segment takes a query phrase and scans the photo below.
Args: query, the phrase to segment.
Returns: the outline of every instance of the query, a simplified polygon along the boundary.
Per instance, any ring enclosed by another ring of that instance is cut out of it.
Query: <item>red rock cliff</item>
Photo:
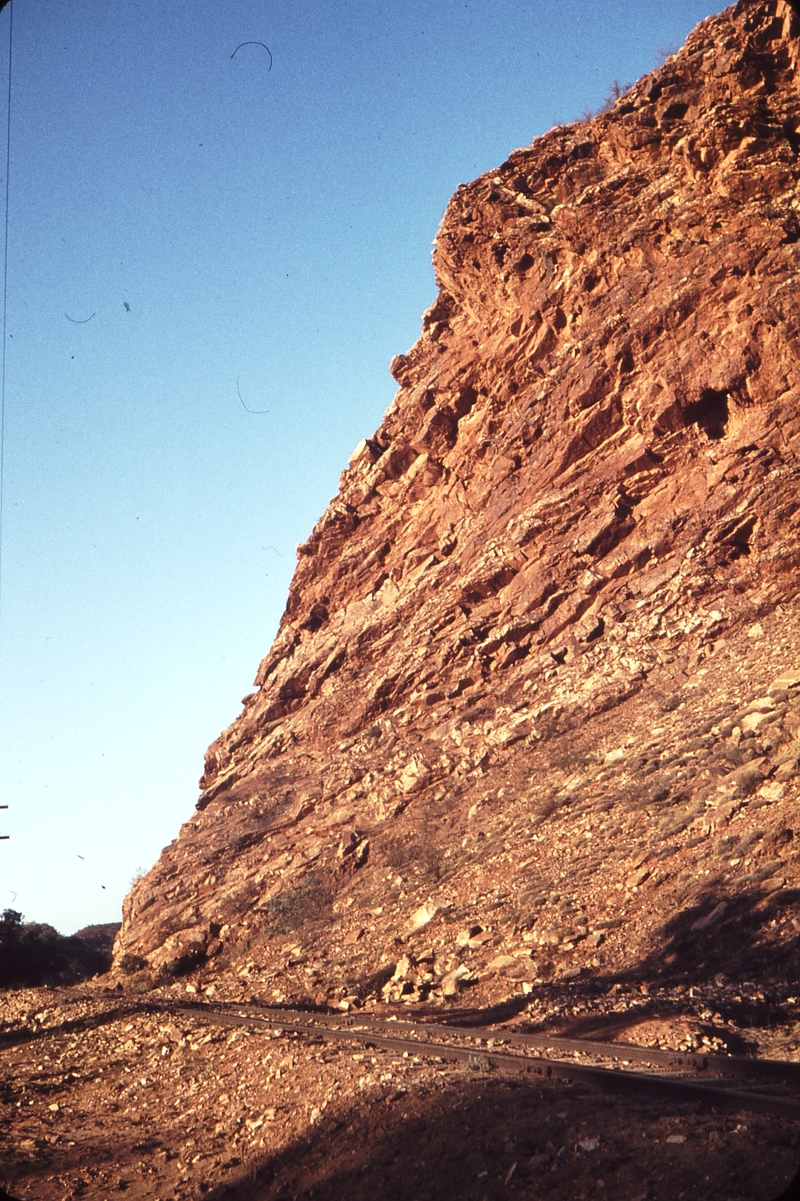
[[[239,717],[208,750],[198,811],[127,900],[116,960],[162,970],[246,960],[253,972],[287,939],[356,948],[363,974],[376,970],[383,947],[435,913],[507,913],[507,936],[519,937],[568,892],[586,930],[627,896],[628,947],[641,959],[659,932],[631,877],[671,837],[682,855],[712,808],[738,794],[730,773],[756,760],[775,801],[792,802],[791,772],[770,778],[793,735],[792,682],[767,694],[780,711],[773,743],[725,760],[740,711],[793,663],[800,520],[800,188],[800,24],[787,3],[738,3],[697,27],[682,50],[591,121],[554,129],[452,197],[433,254],[440,291],[414,348],[391,363],[399,390],[378,431],[358,447],[327,510],[302,546],[280,630]],[[342,951],[342,989],[356,989]]]

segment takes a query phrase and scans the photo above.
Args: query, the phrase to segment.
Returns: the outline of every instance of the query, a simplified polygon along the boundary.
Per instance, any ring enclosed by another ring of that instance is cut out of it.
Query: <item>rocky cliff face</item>
[[[208,750],[197,812],[128,899],[115,957],[122,968],[164,973],[194,968],[276,979],[272,994],[356,1003],[372,996],[438,999],[471,985],[482,996],[549,978],[751,970],[784,971],[796,934],[787,906],[794,896],[800,709],[797,584],[800,577],[800,76],[800,21],[782,0],[741,3],[699,25],[683,49],[591,121],[554,129],[454,195],[444,216],[434,254],[439,291],[414,348],[391,363],[399,390],[378,431],[355,450],[334,499],[298,553],[298,563],[279,633],[239,717]]]

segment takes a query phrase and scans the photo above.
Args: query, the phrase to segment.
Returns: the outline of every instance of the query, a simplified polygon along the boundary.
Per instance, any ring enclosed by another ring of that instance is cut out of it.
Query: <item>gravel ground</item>
[[[390,1198],[405,1201],[463,1198],[612,1198],[622,1201],[772,1201],[784,1188],[800,1162],[800,1136],[786,1120],[747,1113],[718,1113],[694,1103],[653,1103],[603,1095],[580,1084],[528,1082],[380,1049],[335,1045],[253,1027],[228,1029],[194,1018],[141,1011],[149,998],[103,992],[95,989],[27,990],[5,994],[0,1008],[3,1068],[0,1098],[0,1181],[14,1198],[48,1201],[116,1195],[173,1201],[195,1198]]]

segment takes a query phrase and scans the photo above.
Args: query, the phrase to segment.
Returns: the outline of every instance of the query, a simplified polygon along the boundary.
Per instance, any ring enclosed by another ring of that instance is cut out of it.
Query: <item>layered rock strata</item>
[[[115,959],[128,971],[173,972],[202,966],[280,973],[286,995],[444,997],[500,973],[524,983],[571,972],[720,970],[703,938],[717,936],[742,903],[776,923],[774,937],[759,926],[752,939],[783,965],[794,936],[774,895],[793,884],[800,685],[796,594],[800,564],[800,77],[800,21],[782,0],[738,4],[697,27],[683,48],[592,120],[552,130],[452,197],[433,252],[439,291],[414,348],[391,363],[399,390],[376,433],[356,448],[332,503],[302,546],[280,630],[238,718],[209,749],[196,813],[128,897]],[[338,962],[314,967],[323,947]],[[678,933],[668,922],[688,913]]]

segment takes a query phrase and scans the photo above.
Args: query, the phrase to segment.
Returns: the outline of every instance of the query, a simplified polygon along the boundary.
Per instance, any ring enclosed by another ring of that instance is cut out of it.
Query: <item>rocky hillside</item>
[[[196,970],[200,982],[244,979],[265,996],[354,1006],[377,999],[440,1002],[464,992],[473,1004],[533,993],[540,982],[638,980],[665,987],[753,979],[793,982],[797,959],[800,825],[800,538],[800,21],[782,0],[740,3],[699,25],[683,48],[591,121],[553,129],[453,196],[433,253],[440,291],[414,347],[391,364],[399,389],[378,431],[355,449],[334,500],[302,546],[280,630],[240,716],[208,750],[197,811],[128,898],[115,953],[118,970],[143,982]]]

